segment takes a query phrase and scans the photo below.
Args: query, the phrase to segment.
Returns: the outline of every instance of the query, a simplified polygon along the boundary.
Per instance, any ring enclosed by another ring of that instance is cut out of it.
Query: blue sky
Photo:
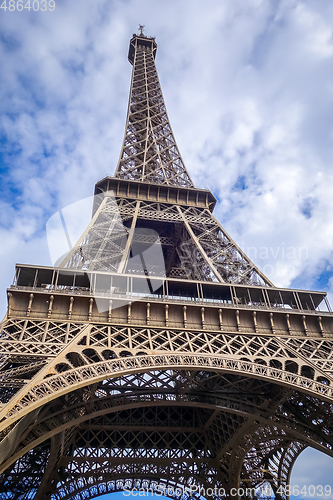
[[[0,235],[1,269],[0,284],[3,294],[1,314],[5,313],[5,289],[12,282],[15,262],[51,265],[45,234],[46,222],[53,213],[63,207],[93,194],[94,183],[106,175],[112,175],[117,163],[124,132],[131,68],[127,60],[128,41],[140,22],[146,24],[146,34],[155,36],[158,44],[157,66],[171,123],[187,169],[197,186],[210,188],[219,200],[215,214],[229,233],[276,285],[327,290],[333,303],[333,167],[333,41],[333,3],[322,0],[171,0],[165,2],[154,0],[70,0],[57,0],[54,12],[0,11],[1,110],[0,133]],[[317,475],[319,459],[314,451],[305,451],[298,460],[293,475],[299,481],[331,481],[332,460],[320,457],[322,478]]]

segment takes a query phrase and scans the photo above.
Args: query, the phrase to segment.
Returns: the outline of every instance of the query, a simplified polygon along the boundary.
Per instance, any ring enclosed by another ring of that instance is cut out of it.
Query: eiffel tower
[[[85,232],[57,268],[17,264],[14,282],[8,290],[8,311],[1,325],[0,352],[0,426],[0,499],[88,500],[108,492],[141,489],[159,492],[177,500],[203,497],[245,499],[268,498],[287,499],[291,469],[300,452],[309,445],[333,457],[333,315],[323,292],[276,288],[240,249],[212,215],[216,200],[209,190],[195,188],[183,163],[168,118],[155,65],[156,40],[141,33],[130,40],[128,59],[133,68],[125,136],[114,177],[106,177],[96,184],[93,216]]]

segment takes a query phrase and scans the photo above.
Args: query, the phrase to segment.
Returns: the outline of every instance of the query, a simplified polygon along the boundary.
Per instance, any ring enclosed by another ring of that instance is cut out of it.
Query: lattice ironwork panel
[[[153,50],[148,46],[143,46],[136,40],[136,48],[133,63],[133,70],[125,135],[122,151],[115,175],[121,178],[163,184],[179,186],[193,186],[182,160],[171,129],[155,65]]]

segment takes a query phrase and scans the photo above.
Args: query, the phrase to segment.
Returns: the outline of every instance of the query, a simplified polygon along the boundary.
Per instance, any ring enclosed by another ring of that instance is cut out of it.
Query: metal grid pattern
[[[152,227],[157,231],[163,251],[166,276],[196,280],[240,284],[272,286],[270,281],[240,249],[213,216],[209,209],[176,206],[172,204],[123,199],[105,196],[87,229],[62,263],[61,267],[76,269],[122,272],[126,269],[131,245],[139,242],[147,245],[151,244],[152,234],[148,229],[146,236],[142,230],[139,236],[133,231],[137,227]],[[163,269],[158,269],[153,274],[163,275]],[[131,272],[130,266],[126,272]]]
[[[193,187],[193,184],[185,167],[176,144],[169,121],[156,69],[152,48],[139,42],[141,38],[137,38],[133,66],[133,70],[126,127],[125,136],[120,159],[116,170],[115,177],[167,185]]]

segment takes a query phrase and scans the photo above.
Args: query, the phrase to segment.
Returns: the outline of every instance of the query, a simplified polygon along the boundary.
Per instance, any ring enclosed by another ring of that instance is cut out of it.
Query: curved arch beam
[[[75,484],[75,493],[80,494],[73,497],[73,493],[63,495],[64,492],[53,492],[53,496],[58,494],[57,498],[60,500],[72,500],[81,499],[80,493],[90,494],[89,495],[84,498],[91,500],[99,495],[108,493],[123,492],[124,490],[129,490],[140,487],[146,490],[152,491],[153,488],[159,495],[161,492],[156,490],[156,486],[160,485],[163,486],[163,495],[174,500],[178,500],[182,496],[177,494],[177,490],[188,492],[188,500],[194,499],[197,500],[197,497],[190,495],[190,486],[177,483],[171,483],[170,478],[167,477],[160,474],[157,478],[140,472],[140,476],[128,474],[124,477],[117,475],[117,478],[113,477],[109,474],[105,474],[106,477],[102,479],[107,483],[105,491],[98,491],[97,489],[101,484],[100,480],[93,484],[85,484],[78,488]],[[197,483],[206,488],[210,488],[212,485],[205,483],[200,477],[201,481]],[[101,470],[96,470],[95,475],[101,476]],[[187,475],[189,480],[193,477],[189,472]],[[69,488],[74,483],[74,480],[72,483],[68,483]],[[89,477],[95,479],[94,475],[90,475]],[[170,495],[173,490],[174,495]],[[49,500],[49,496],[44,500]]]
[[[172,353],[120,358],[94,363],[63,372],[49,377],[31,387],[26,394],[20,393],[20,399],[14,397],[2,411],[3,420],[0,426],[0,431],[4,429],[31,411],[58,397],[81,387],[87,386],[105,379],[115,377],[142,372],[156,370],[190,369],[229,373],[268,380],[293,389],[297,388],[301,391],[329,402],[333,400],[333,387],[321,383],[303,376],[263,365],[221,356],[202,355],[179,353]]]
[[[120,412],[124,410],[146,407],[158,407],[173,406],[211,409],[232,414],[237,414],[247,418],[251,417],[264,426],[273,426],[268,414],[266,417],[257,413],[237,409],[233,406],[229,407],[217,399],[215,403],[211,403],[196,401],[189,401],[183,398],[181,401],[171,400],[164,400],[127,402],[123,399],[121,404],[116,395],[108,399],[113,400],[113,406],[105,407],[105,402],[101,411],[96,411],[95,407],[93,412],[70,420],[66,417],[66,422],[59,426],[55,427],[47,432],[40,435],[36,439],[29,440],[29,444],[22,448],[3,463],[0,468],[0,474],[2,473],[23,455],[48,439],[53,437],[71,427],[75,427],[92,418],[98,417],[103,415]],[[303,430],[298,428],[292,428],[280,418],[279,422],[274,422],[275,429],[280,429],[281,434],[275,436],[281,439],[285,438],[284,432],[289,433],[289,439],[306,441],[308,445],[313,447],[329,455],[333,455],[324,445],[321,445],[308,435],[306,438]],[[36,423],[49,428],[47,424],[49,416]],[[250,430],[255,431],[256,427],[250,422]],[[51,418],[54,419],[57,414],[52,414]],[[68,408],[63,412],[58,412],[61,414],[69,410]]]

